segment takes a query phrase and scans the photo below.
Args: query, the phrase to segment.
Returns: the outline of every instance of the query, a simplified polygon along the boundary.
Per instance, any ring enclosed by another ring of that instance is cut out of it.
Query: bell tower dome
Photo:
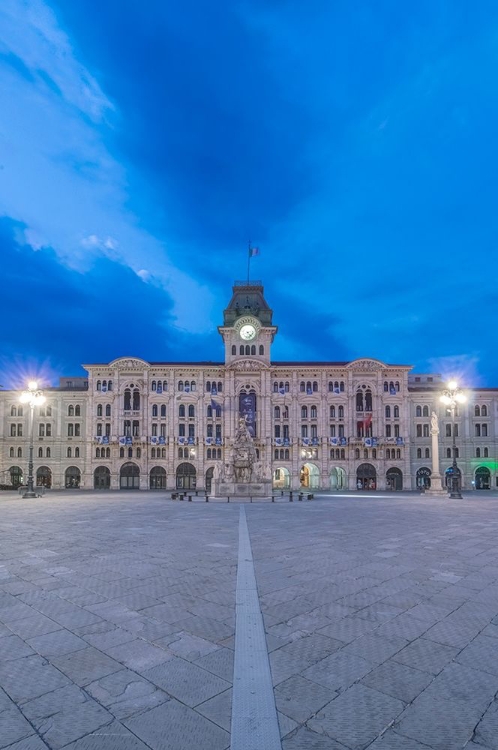
[[[269,365],[271,345],[278,328],[272,325],[272,311],[265,299],[263,286],[261,281],[236,281],[232,289],[232,297],[224,313],[223,325],[217,328],[223,339],[225,347],[225,363],[230,364],[236,360],[249,358]]]

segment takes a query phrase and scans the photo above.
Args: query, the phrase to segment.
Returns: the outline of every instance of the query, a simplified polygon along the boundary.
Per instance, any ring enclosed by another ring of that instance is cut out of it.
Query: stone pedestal
[[[270,497],[272,493],[272,480],[264,480],[245,483],[241,483],[229,481],[223,481],[214,481],[214,495],[220,497],[242,498],[259,497]]]
[[[432,439],[432,464],[431,487],[424,493],[433,496],[448,496],[448,492],[442,485],[442,479],[439,470],[439,447],[438,442],[439,428],[436,415],[433,411],[431,435]]]

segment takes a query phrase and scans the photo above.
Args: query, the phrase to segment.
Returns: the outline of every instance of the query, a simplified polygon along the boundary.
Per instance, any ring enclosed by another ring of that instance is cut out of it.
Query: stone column
[[[428,494],[437,495],[447,495],[447,491],[442,486],[442,482],[439,467],[439,447],[438,443],[439,429],[437,414],[433,411],[431,417],[432,454],[432,465],[431,486]]]

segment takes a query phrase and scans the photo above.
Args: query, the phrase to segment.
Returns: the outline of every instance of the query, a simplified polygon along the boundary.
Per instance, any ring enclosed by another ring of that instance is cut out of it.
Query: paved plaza
[[[82,493],[53,493],[36,500],[23,500],[12,493],[0,494],[0,747],[15,750],[199,750],[254,750],[252,731],[241,734],[254,703],[264,704],[262,718],[277,730],[259,750],[342,750],[419,750],[498,750],[498,497],[485,493],[469,494],[459,501],[413,494],[317,495],[313,501],[238,503],[173,501],[161,493]],[[266,632],[266,649],[256,643],[260,615]]]

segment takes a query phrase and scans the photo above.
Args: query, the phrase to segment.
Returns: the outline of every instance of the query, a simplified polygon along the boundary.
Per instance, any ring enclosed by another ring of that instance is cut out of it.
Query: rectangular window
[[[131,437],[131,421],[129,420],[124,420],[123,427],[123,435],[127,437]]]
[[[207,437],[213,437],[213,426],[212,424],[208,424],[207,427]]]
[[[345,437],[345,429],[344,425],[339,425],[338,430],[338,437],[342,437],[341,438]]]
[[[423,427],[423,437],[429,437],[429,426],[428,424],[424,424]],[[395,427],[395,436],[396,434],[396,427],[398,427],[398,437],[399,435],[399,427],[397,424]]]
[[[301,425],[301,437],[305,438],[308,437],[308,429],[307,425]]]
[[[102,425],[103,424],[99,423],[97,425],[97,436],[102,436]]]
[[[74,434],[74,427],[72,423],[71,423],[67,425],[67,435],[72,437]]]
[[[181,423],[183,424],[179,424],[179,437],[185,437],[185,424]]]
[[[317,432],[317,425],[311,425],[311,438],[316,438],[318,437]]]
[[[289,425],[284,425],[283,428],[283,438],[285,439],[289,439]]]
[[[134,420],[133,423],[133,431],[132,433],[133,437],[139,437],[139,422],[138,420]]]
[[[160,433],[162,437],[166,437],[166,424],[164,423],[163,422],[160,426]]]
[[[275,425],[274,428],[274,437],[276,438],[280,438],[281,436],[281,429],[280,425]]]
[[[221,425],[216,425],[216,437],[217,439],[221,439]]]
[[[109,437],[110,437],[111,433],[111,425],[110,423],[106,423],[105,428],[105,435]]]
[[[157,425],[158,424],[154,423],[152,425],[152,436],[157,436]]]
[[[10,429],[10,435],[13,437],[17,436],[16,435],[16,426],[15,424],[11,424]]]
[[[482,436],[487,438],[488,434],[487,424],[483,424],[482,427]]]
[[[399,437],[400,435],[400,426],[397,424],[395,424],[394,427],[394,437]],[[427,427],[429,426],[425,426],[423,427]]]
[[[75,436],[79,437],[80,435],[81,437],[81,427],[80,423],[76,423],[75,426]]]
[[[385,427],[385,433],[386,437],[391,437],[391,426],[390,424],[386,424]],[[417,437],[421,436],[421,426],[419,425],[417,425]],[[420,436],[419,433],[419,429],[420,431]]]
[[[336,426],[334,425],[330,425],[330,437],[335,437],[336,435]]]
[[[195,437],[195,425],[193,424],[189,424],[188,427],[188,437]]]

